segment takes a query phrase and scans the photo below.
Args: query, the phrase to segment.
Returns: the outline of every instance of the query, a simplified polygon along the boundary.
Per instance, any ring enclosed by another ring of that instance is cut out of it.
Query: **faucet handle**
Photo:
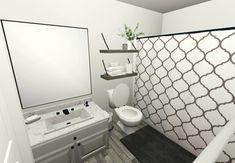
[[[89,106],[88,100],[87,102],[86,100],[84,106],[87,107]]]

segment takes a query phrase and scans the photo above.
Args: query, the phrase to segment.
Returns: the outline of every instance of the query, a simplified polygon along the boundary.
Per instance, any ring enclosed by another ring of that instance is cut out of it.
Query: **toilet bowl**
[[[139,125],[141,121],[143,116],[141,112],[137,109],[133,107],[127,106],[122,106],[124,107],[116,108],[115,111],[123,124],[127,126],[133,127]]]
[[[129,134],[134,132],[137,130],[136,126],[141,123],[143,116],[141,112],[141,111],[136,108],[129,106],[126,105],[128,101],[129,97],[129,87],[125,84],[119,84],[118,86],[113,89],[107,90],[109,100],[109,104],[111,108],[115,109],[115,111],[120,121],[117,123],[120,128],[127,134]]]

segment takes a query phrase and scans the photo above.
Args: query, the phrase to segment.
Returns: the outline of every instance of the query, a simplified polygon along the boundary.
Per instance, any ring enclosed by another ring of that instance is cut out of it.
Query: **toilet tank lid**
[[[114,89],[112,99],[113,97],[113,102],[116,107],[120,107],[126,105],[128,101],[129,97],[129,87],[125,84],[121,83],[123,84],[120,84]]]

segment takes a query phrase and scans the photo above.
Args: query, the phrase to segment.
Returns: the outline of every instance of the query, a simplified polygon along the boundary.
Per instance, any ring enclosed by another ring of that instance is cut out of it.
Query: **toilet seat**
[[[142,113],[141,112],[141,111],[136,108],[129,106],[123,106],[119,108],[116,108],[115,110],[120,119],[125,122],[130,123],[135,123],[141,121],[141,120],[143,117]]]

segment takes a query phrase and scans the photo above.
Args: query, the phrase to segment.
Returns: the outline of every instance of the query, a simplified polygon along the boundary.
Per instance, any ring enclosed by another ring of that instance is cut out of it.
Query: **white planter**
[[[128,50],[132,50],[132,42],[131,41],[127,41],[127,48]]]

